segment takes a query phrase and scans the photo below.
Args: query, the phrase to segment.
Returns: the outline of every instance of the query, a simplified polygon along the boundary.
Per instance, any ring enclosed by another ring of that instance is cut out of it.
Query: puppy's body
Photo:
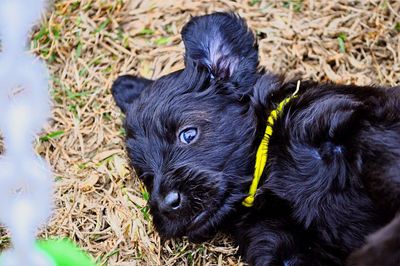
[[[247,213],[249,222],[239,223],[236,231],[243,247],[247,244],[247,258],[253,258],[252,263],[269,261],[270,255],[260,248],[267,239],[271,239],[270,245],[275,247],[274,255],[281,254],[272,260],[278,264],[285,260],[308,265],[325,265],[342,264],[349,252],[362,245],[366,236],[388,222],[394,215],[400,199],[399,183],[400,163],[400,124],[399,109],[400,90],[396,88],[359,87],[335,85],[323,85],[304,83],[299,96],[287,104],[280,117],[274,125],[274,132],[270,139],[269,153],[264,182],[259,187],[255,210]],[[295,84],[282,84],[276,92],[291,91]],[[274,103],[274,91],[266,96]],[[248,224],[249,232],[243,232],[244,224]],[[254,228],[254,224],[266,224],[265,227]],[[276,213],[280,214],[275,221],[270,219]],[[281,100],[283,96],[275,98],[275,104]],[[278,227],[269,231],[271,223]],[[252,241],[258,238],[260,242]]]
[[[123,75],[114,83],[113,94],[117,103],[126,114],[127,149],[133,165],[151,193],[150,203],[154,224],[162,236],[171,237],[186,235],[193,241],[201,241],[213,236],[216,231],[223,229],[234,235],[242,253],[252,265],[341,265],[352,250],[361,247],[366,236],[389,222],[395,214],[400,197],[400,90],[396,88],[362,87],[301,82],[298,96],[285,105],[274,126],[268,149],[268,160],[258,187],[254,207],[244,207],[241,203],[248,193],[254,170],[255,154],[264,134],[268,115],[284,99],[292,95],[296,88],[296,82],[285,83],[278,77],[257,69],[258,61],[254,38],[241,19],[232,14],[218,13],[211,15],[193,18],[185,27],[182,34],[186,49],[186,68],[155,81]]]

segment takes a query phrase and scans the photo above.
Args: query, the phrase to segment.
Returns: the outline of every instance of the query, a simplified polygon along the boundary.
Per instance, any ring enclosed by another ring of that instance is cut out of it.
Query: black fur
[[[360,249],[352,253],[348,260],[348,265],[353,266],[361,266],[392,265],[399,265],[400,259],[400,254],[399,250],[400,244],[400,216],[397,216],[394,220],[382,229],[368,237],[367,244]]]
[[[366,236],[388,223],[397,211],[400,195],[400,88],[365,87],[301,82],[299,96],[287,104],[274,126],[274,131],[270,141],[267,165],[253,207],[247,208],[240,203],[247,194],[252,179],[256,150],[263,136],[268,115],[280,101],[294,92],[297,81],[284,83],[282,78],[259,69],[257,46],[253,36],[242,19],[231,13],[216,13],[194,18],[184,27],[182,34],[186,49],[185,68],[154,81],[132,76],[121,76],[113,85],[112,92],[117,104],[126,114],[127,150],[133,166],[151,194],[150,205],[154,223],[160,235],[167,238],[187,235],[194,242],[204,241],[220,230],[233,234],[239,245],[241,254],[253,265],[342,265],[350,253],[364,244]],[[167,194],[178,190],[180,197],[180,207],[173,211],[160,207]],[[184,128],[198,128],[198,137],[193,143],[185,144],[180,141],[179,134]]]

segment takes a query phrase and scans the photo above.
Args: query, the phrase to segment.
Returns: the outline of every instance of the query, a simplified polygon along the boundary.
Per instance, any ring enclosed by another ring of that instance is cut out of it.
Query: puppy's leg
[[[238,242],[240,251],[250,265],[269,265],[290,266],[305,265],[309,266],[330,265],[342,265],[342,260],[334,255],[336,252],[331,252],[318,244],[318,240],[313,238],[312,233],[306,232],[297,225],[286,218],[268,217],[258,214],[250,215],[240,222],[235,229],[235,237]]]
[[[236,233],[236,240],[239,242],[240,252],[245,257],[247,262],[251,265],[284,265],[285,260],[290,258],[292,254],[296,252],[295,241],[293,235],[287,227],[289,226],[287,222],[282,219],[264,219],[259,221],[255,221],[250,218],[243,222],[235,229]]]
[[[351,254],[348,260],[348,265],[355,266],[373,266],[377,265],[394,266],[400,265],[400,215],[398,215],[393,221],[383,228],[370,236],[367,240],[367,244],[360,249]]]
[[[381,155],[379,152],[375,152],[382,157],[377,159],[373,157],[366,166],[365,174],[363,179],[363,183],[369,195],[382,211],[381,212],[393,217],[396,212],[400,211],[400,160],[400,150],[399,150],[397,155],[394,151],[389,157],[385,154]],[[399,138],[399,142],[393,145],[397,148],[400,147],[400,136]],[[386,151],[395,150],[391,147],[388,147]],[[375,161],[371,160],[375,159]]]

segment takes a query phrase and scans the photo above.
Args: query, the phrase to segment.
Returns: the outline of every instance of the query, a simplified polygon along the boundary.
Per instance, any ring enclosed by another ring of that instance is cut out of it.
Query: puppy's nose
[[[169,192],[165,197],[162,204],[166,211],[173,211],[179,209],[181,205],[181,194],[176,191],[171,191],[173,192]]]

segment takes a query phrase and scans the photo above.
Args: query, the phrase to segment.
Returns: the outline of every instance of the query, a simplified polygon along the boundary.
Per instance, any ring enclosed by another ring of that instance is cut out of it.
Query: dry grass
[[[36,145],[37,151],[51,163],[55,174],[55,208],[53,217],[41,236],[67,236],[74,240],[100,263],[108,265],[162,265],[183,264],[235,265],[240,264],[240,259],[235,256],[236,249],[227,238],[219,237],[213,241],[200,245],[189,244],[184,240],[168,241],[162,244],[152,226],[145,200],[147,196],[141,185],[130,172],[123,146],[122,115],[114,105],[110,92],[111,83],[119,74],[130,73],[155,78],[181,68],[183,50],[179,31],[192,15],[199,15],[218,10],[233,10],[245,17],[258,36],[260,51],[261,64],[271,70],[318,80],[360,84],[375,83],[393,85],[400,84],[400,1],[294,1],[227,1],[208,1],[164,0],[154,1],[134,0],[130,2],[106,0],[91,1],[64,0],[56,2],[32,37],[31,49],[47,61],[52,75],[52,95],[54,100],[53,119]],[[7,236],[3,234],[0,244],[7,242]]]

